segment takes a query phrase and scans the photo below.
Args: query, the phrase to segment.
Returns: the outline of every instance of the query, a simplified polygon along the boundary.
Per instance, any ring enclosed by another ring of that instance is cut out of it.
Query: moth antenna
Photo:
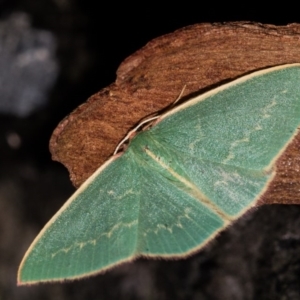
[[[171,106],[175,106],[176,103],[181,99],[184,92],[186,88],[186,85],[184,85],[179,95],[176,100],[175,100]]]
[[[140,123],[134,128],[130,131],[128,133],[119,143],[116,148],[113,154],[114,155],[118,152],[120,148],[125,142],[131,138],[131,137],[140,127],[149,122],[157,119],[161,116],[160,115],[159,113],[158,115],[151,117],[145,120]],[[176,99],[171,106],[171,107],[175,106],[176,103],[181,99],[184,92],[186,88],[186,85],[184,85],[179,95]]]

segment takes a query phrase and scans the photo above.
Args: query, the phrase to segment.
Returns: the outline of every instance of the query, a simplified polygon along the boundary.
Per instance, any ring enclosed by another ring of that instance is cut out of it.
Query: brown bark
[[[106,160],[111,156],[117,144],[133,126],[148,115],[163,109],[174,102],[185,85],[184,98],[188,99],[195,93],[200,93],[247,73],[263,68],[288,63],[300,62],[300,24],[292,24],[285,26],[264,25],[255,23],[237,22],[224,24],[198,24],[184,28],[153,40],[144,47],[129,57],[122,63],[117,71],[117,78],[115,82],[89,98],[87,102],[81,105],[60,123],[53,133],[50,143],[50,148],[53,159],[61,162],[68,168],[73,184],[78,187],[85,180]],[[300,204],[300,158],[299,153],[300,135],[298,135],[279,160],[277,164],[277,174],[270,187],[262,199],[261,204],[268,203]]]

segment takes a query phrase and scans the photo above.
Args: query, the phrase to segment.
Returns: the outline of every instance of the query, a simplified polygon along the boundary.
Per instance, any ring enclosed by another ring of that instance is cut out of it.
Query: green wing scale
[[[35,282],[74,279],[101,272],[123,262],[129,261],[141,256],[152,257],[184,257],[204,246],[222,230],[256,204],[275,175],[275,163],[296,134],[300,123],[300,64],[291,64],[267,69],[250,74],[195,98],[171,110],[159,118],[152,127],[136,135],[130,142],[124,153],[115,155],[102,166],[85,182],[48,223],[33,242],[24,257],[19,270],[18,284],[30,284]]]

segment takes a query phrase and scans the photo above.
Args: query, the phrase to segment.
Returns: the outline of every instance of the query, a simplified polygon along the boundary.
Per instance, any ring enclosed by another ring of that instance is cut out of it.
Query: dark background
[[[222,234],[203,251],[185,260],[169,261],[140,260],[119,267],[102,275],[72,283],[39,285],[30,287],[16,287],[17,267],[31,241],[47,221],[74,191],[65,168],[58,163],[52,161],[48,149],[48,142],[52,132],[60,120],[94,93],[114,81],[117,67],[128,56],[154,38],[185,26],[203,22],[250,21],[281,25],[300,21],[299,10],[284,3],[278,9],[257,7],[243,2],[243,7],[225,5],[221,6],[213,2],[203,5],[186,2],[170,3],[168,7],[143,2],[137,5],[113,2],[103,4],[99,1],[51,0],[0,0],[0,300],[13,299],[220,299],[300,299],[300,206],[270,206],[260,208],[248,214]]]

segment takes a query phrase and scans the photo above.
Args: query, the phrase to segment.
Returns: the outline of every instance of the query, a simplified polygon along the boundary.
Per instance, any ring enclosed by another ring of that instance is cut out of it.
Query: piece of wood
[[[53,159],[61,162],[68,168],[73,184],[78,187],[85,180],[112,154],[117,144],[141,119],[172,104],[182,89],[186,85],[185,94],[190,98],[195,92],[200,93],[220,84],[255,70],[276,65],[300,61],[299,40],[300,24],[291,24],[287,26],[277,26],[237,22],[224,24],[199,24],[187,27],[170,34],[155,39],[125,60],[118,69],[116,82],[94,95],[87,101],[62,121],[54,132],[50,142],[50,147]],[[288,204],[299,203],[300,199],[300,171],[299,146],[300,140],[298,136],[278,162],[278,172],[270,188],[261,203],[283,203]]]

